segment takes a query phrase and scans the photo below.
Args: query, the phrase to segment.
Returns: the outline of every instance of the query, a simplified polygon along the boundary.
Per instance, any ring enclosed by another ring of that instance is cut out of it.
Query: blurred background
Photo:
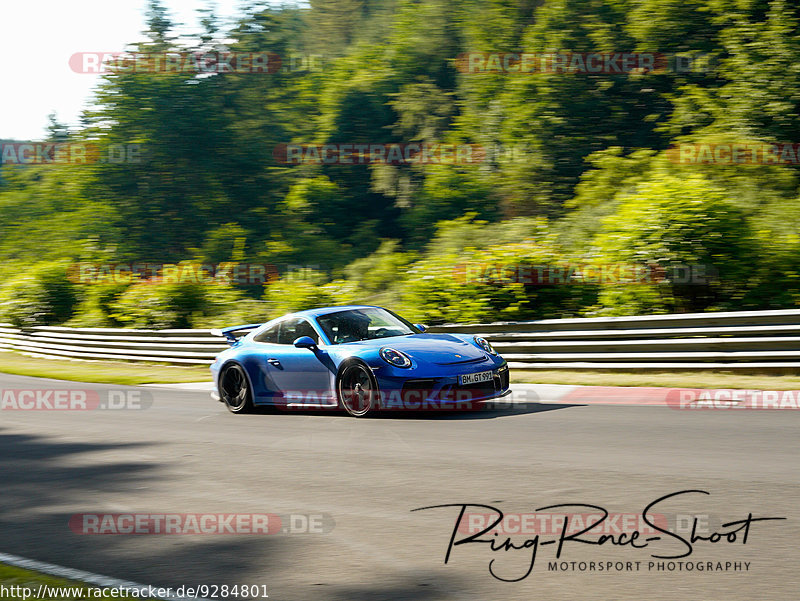
[[[353,303],[384,304],[416,322],[435,323],[797,307],[800,303],[800,214],[797,145],[800,140],[800,6],[779,0],[315,0],[311,2],[244,6],[235,20],[219,17],[211,7],[198,12],[199,34],[181,34],[167,7],[154,0],[147,7],[142,40],[119,40],[118,48],[84,48],[76,38],[75,51],[117,50],[156,56],[168,53],[267,53],[274,66],[267,73],[108,68],[97,87],[77,125],[66,125],[52,114],[45,142],[92,145],[100,158],[127,144],[138,149],[132,160],[24,164],[6,133],[0,177],[0,321],[21,325],[156,327],[209,327],[259,321],[308,307]],[[137,263],[185,265],[239,263],[275,266],[269,282],[155,283],[153,279],[76,281],[75,266]],[[288,145],[453,144],[480,149],[478,161],[287,162],[279,150]],[[657,55],[661,67],[592,73],[573,60],[572,67],[519,72],[515,54],[585,56],[591,53]],[[588,267],[643,265],[661,275],[639,283],[583,277]],[[753,151],[754,160],[733,161],[719,148],[762,148],[780,143],[774,157]],[[567,275],[533,281],[519,276],[530,269]],[[686,268],[703,273],[699,278],[685,278]]]

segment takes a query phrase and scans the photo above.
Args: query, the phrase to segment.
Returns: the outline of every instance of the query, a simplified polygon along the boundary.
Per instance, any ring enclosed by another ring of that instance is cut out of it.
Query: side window
[[[279,330],[281,323],[279,322],[254,337],[254,340],[258,342],[271,343],[278,343]]]
[[[304,336],[310,336],[314,341],[318,343],[318,336],[309,322],[302,318],[296,318],[282,321],[280,331],[278,338],[278,343],[290,345],[299,337]]]

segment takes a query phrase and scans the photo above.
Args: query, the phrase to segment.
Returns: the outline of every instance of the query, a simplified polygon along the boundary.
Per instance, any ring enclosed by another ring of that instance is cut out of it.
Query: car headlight
[[[478,336],[474,336],[474,340],[476,344],[488,353],[492,355],[497,355],[497,352],[493,348],[489,342],[485,338]]]
[[[396,367],[405,368],[411,367],[412,363],[409,357],[404,353],[388,347],[385,347],[380,349],[379,353],[381,358],[388,363]]]

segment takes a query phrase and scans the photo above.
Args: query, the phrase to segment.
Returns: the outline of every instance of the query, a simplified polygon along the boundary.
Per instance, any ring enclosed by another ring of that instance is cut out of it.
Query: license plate
[[[481,372],[469,374],[464,374],[459,376],[459,383],[463,385],[468,384],[480,383],[482,382],[491,381],[493,378],[493,371],[487,371],[485,372]]]

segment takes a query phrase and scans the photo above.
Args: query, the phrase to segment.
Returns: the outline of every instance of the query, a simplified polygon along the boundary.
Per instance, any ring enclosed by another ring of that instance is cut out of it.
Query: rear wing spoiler
[[[238,333],[251,331],[264,324],[254,324],[234,326],[221,329],[211,329],[211,335],[224,336],[229,344],[232,345],[236,343],[238,338],[236,334]]]

